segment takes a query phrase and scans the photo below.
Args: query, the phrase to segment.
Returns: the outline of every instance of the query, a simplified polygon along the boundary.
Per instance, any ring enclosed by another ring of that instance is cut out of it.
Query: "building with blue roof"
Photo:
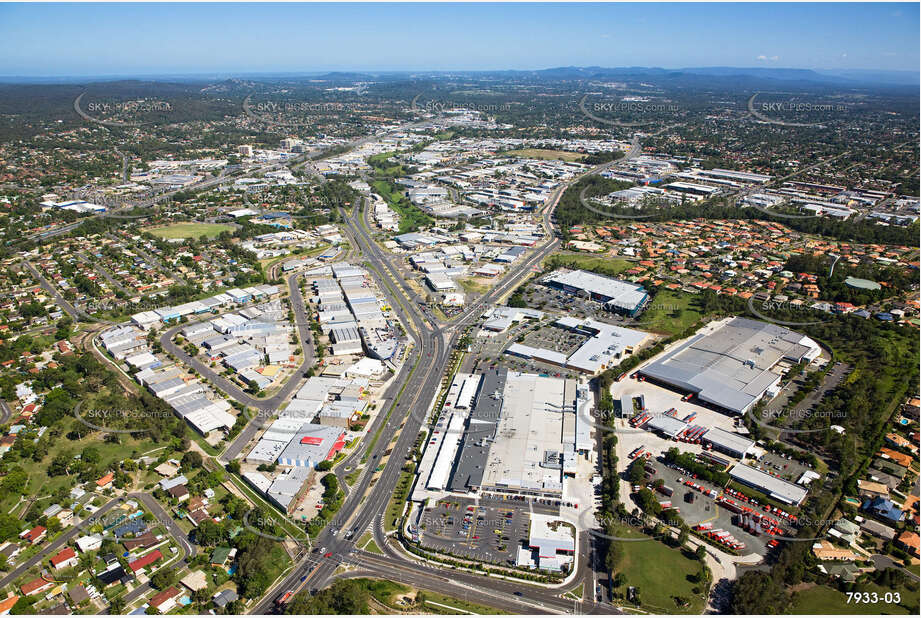
[[[904,517],[904,513],[900,507],[887,498],[879,496],[875,498],[865,500],[861,509],[876,516],[892,522],[900,522]]]

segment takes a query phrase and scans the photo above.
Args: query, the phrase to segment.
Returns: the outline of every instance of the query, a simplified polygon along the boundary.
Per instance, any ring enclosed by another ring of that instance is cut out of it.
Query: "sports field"
[[[507,152],[508,155],[517,156],[526,158],[550,160],[561,160],[569,162],[580,161],[585,158],[586,155],[582,153],[556,150],[540,149],[521,149]]]
[[[178,223],[162,226],[147,228],[144,230],[158,237],[166,239],[189,238],[203,238],[201,237],[213,238],[217,236],[223,231],[234,231],[234,226],[228,224],[208,223]]]

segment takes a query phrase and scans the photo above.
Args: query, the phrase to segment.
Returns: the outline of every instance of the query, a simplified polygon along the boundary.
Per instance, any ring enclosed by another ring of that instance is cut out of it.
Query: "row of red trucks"
[[[747,500],[751,500],[739,492],[726,487],[724,495],[696,483],[689,479],[682,479],[683,484],[708,496],[728,510],[741,516],[740,521],[750,521],[757,524],[759,532],[754,532],[743,525],[739,525],[756,535],[761,532],[774,536],[786,533],[780,526],[780,521],[764,513],[758,511],[744,502],[738,502],[725,494],[730,494],[737,497],[742,496]],[[786,515],[785,519],[791,523],[795,523],[795,517],[791,516],[780,509],[772,508]]]
[[[630,453],[628,457],[632,460],[642,456],[648,459],[652,456],[652,451],[645,451],[645,446],[640,446]]]
[[[762,510],[768,513],[776,516],[792,524],[796,524],[798,520],[796,516],[791,514],[780,508],[769,505],[760,505],[757,500],[750,498],[741,492],[727,487],[724,492],[743,502],[757,506],[761,506]],[[776,519],[768,518],[776,523]]]
[[[676,441],[696,444],[700,444],[702,436],[709,430],[705,427],[695,425],[690,425],[675,436]]]
[[[643,425],[652,418],[652,414],[646,411],[641,411],[629,420],[629,424],[634,427],[638,427]]]
[[[745,548],[745,544],[732,536],[730,532],[722,529],[713,529],[711,523],[698,524],[694,529],[701,534],[733,550],[740,550]]]

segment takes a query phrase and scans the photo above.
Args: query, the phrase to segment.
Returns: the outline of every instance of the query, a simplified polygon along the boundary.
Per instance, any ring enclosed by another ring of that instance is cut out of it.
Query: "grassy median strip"
[[[427,590],[423,590],[418,594],[422,595],[426,611],[436,614],[455,615],[458,613],[466,613],[480,615],[487,615],[506,614],[506,612],[487,606],[470,602],[466,600],[448,596],[441,593]]]
[[[369,453],[373,450],[374,446],[379,439],[393,411],[397,405],[405,389],[407,384],[418,366],[418,359],[411,369],[404,382],[401,388],[387,412],[381,425],[373,437],[366,450],[366,452],[362,459],[362,463],[366,462],[368,453]]]
[[[389,532],[396,529],[399,519],[403,512],[405,501],[407,500],[415,472],[415,465],[411,462],[407,462],[404,466],[395,487],[385,515],[383,523],[385,532]]]

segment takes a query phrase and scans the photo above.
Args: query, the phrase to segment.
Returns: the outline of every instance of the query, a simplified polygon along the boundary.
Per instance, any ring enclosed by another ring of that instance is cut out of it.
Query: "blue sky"
[[[751,4],[204,4],[0,4],[0,75],[36,76],[177,74],[354,70],[431,70],[534,69],[564,66],[655,66],[669,68],[709,66],[919,70],[919,5],[870,3]]]

